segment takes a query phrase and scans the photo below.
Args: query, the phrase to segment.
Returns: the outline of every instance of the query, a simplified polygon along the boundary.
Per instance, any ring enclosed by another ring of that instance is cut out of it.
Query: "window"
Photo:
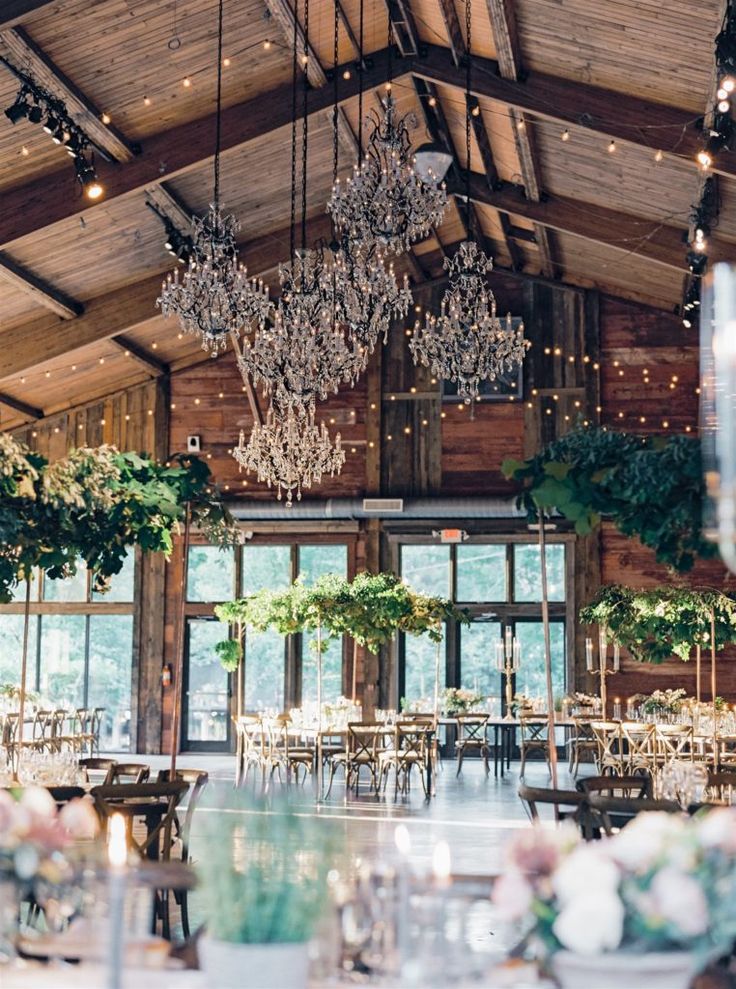
[[[131,710],[135,569],[135,554],[126,555],[121,571],[111,579],[106,593],[93,590],[91,576],[83,565],[68,579],[51,580],[46,574],[31,581],[31,600],[37,608],[30,618],[28,660],[28,689],[39,694],[43,703],[66,709],[104,707],[99,747],[103,751],[128,751],[131,746]],[[0,682],[19,683],[21,666],[26,585],[22,584],[15,591],[13,603],[0,606]]]
[[[489,700],[492,712],[504,714],[503,675],[496,669],[495,644],[509,626],[521,642],[522,660],[514,689],[534,697],[546,696],[541,608],[540,550],[535,542],[507,537],[503,540],[477,539],[454,545],[412,542],[400,545],[400,574],[414,590],[449,597],[468,610],[472,622],[469,626],[450,623],[442,648],[440,667],[440,691],[447,685],[473,690]],[[561,698],[566,688],[566,544],[559,541],[548,543],[546,557],[552,631],[551,636],[554,693]],[[418,640],[405,635],[400,646],[398,695],[412,701],[433,698],[436,662],[433,645],[427,637]]]
[[[231,600],[235,592],[235,558],[232,550],[209,546],[197,546],[189,548],[189,555],[187,581],[187,600],[194,602],[220,602]]]
[[[287,545],[245,545],[242,551],[242,584],[241,591],[243,595],[251,594],[264,589],[278,590],[287,589],[291,582],[291,547]]]
[[[286,639],[276,631],[270,629],[264,632],[247,631],[245,647],[245,656],[244,711],[255,711],[274,710],[279,712],[285,708],[285,661]]]
[[[230,718],[227,679],[224,675],[214,646],[227,637],[227,629],[218,621],[204,619],[192,619],[187,622],[188,658],[185,682],[186,694],[184,701],[186,737],[190,746],[200,748],[221,747],[228,739]]]
[[[321,576],[330,573],[345,577],[347,573],[347,545],[338,545],[323,544],[319,545],[303,545],[299,547],[299,576],[307,585],[312,584]]]

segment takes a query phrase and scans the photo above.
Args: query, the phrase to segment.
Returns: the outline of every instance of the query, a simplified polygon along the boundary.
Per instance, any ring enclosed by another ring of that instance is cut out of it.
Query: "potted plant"
[[[331,865],[330,849],[325,847],[324,835],[310,819],[295,813],[286,805],[275,808],[243,803],[227,809],[229,813],[206,815],[208,857],[198,870],[207,932],[198,941],[199,960],[209,985],[221,989],[307,989],[309,961],[308,944],[326,907],[328,892],[327,875]]]
[[[572,824],[551,831],[538,827],[519,833],[508,846],[505,871],[494,886],[493,900],[506,917],[524,928],[523,946],[551,968],[562,989],[687,989],[694,976],[713,960],[731,951],[736,933],[736,808],[718,808],[699,818],[659,813],[641,814],[612,838],[585,844]]]

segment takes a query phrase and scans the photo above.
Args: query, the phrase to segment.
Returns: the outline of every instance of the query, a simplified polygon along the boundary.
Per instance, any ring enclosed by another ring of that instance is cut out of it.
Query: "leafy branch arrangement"
[[[329,640],[347,634],[375,655],[399,630],[418,637],[426,633],[433,642],[441,641],[443,623],[450,618],[467,624],[469,620],[466,612],[455,607],[449,600],[416,593],[392,573],[360,573],[352,581],[333,574],[322,575],[311,588],[297,581],[284,591],[263,590],[245,598],[219,605],[215,609],[216,617],[234,627],[234,636],[215,647],[225,669],[234,673],[242,658],[245,632],[249,627],[257,631],[273,629],[284,635],[316,631],[323,650]]]
[[[174,533],[185,520],[188,505],[191,521],[205,532],[210,540],[221,544],[236,541],[235,525],[215,490],[208,467],[202,460],[188,456],[176,457],[166,466],[138,453],[121,453],[111,446],[77,449],[51,464],[8,434],[0,434],[0,602],[11,601],[13,588],[37,567],[54,579],[71,576],[81,558],[93,573],[97,589],[103,589],[107,580],[121,570],[128,547],[139,545],[145,551],[171,553]]]
[[[536,456],[525,461],[507,460],[501,465],[504,476],[525,485],[518,502],[536,522],[539,511],[557,511],[574,523],[577,534],[589,534],[604,518],[611,520],[622,534],[639,538],[643,544],[653,549],[659,562],[679,571],[691,570],[696,556],[713,557],[718,550],[702,536],[702,505],[704,494],[700,444],[697,439],[681,435],[671,437],[641,436],[600,428],[579,427],[552,443]]]
[[[705,648],[710,646],[711,612],[715,617],[715,635],[716,649],[720,651],[728,645],[736,642],[736,601],[727,595],[712,589],[696,589],[667,586],[646,590],[636,590],[620,585],[609,585],[601,589],[591,603],[579,611],[581,623],[605,626],[609,631],[609,638],[628,650],[632,657],[641,662],[662,663],[677,654],[684,662],[690,659],[692,649],[698,643]]]

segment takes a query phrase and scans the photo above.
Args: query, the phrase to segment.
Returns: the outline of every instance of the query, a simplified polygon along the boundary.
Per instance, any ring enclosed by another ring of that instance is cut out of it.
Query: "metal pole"
[[[351,699],[354,704],[356,702],[357,694],[357,675],[358,653],[358,645],[357,640],[353,639],[352,670],[352,682]]]
[[[30,604],[31,580],[30,575],[26,580],[26,589],[24,613],[23,645],[22,650],[21,675],[19,703],[19,719],[16,752],[14,760],[14,776],[17,781],[22,752],[24,737],[25,705],[26,693],[28,645],[30,618]]]
[[[543,514],[541,509],[538,514],[542,601],[542,613],[544,637],[546,683],[548,718],[548,732],[550,771],[552,786],[556,790],[558,785],[557,764],[557,756],[555,740],[555,717],[552,675],[551,644],[550,634],[545,535]]]
[[[434,710],[435,718],[439,718],[439,686],[440,678],[441,656],[441,651],[442,641],[436,642],[435,671],[434,696]]]
[[[180,592],[179,609],[175,645],[173,689],[174,689],[171,738],[170,777],[173,781],[176,777],[176,763],[179,745],[183,682],[183,660],[186,616],[185,612],[188,574],[188,564],[191,520],[191,504],[187,502],[185,512],[185,525],[182,543],[181,586]]]
[[[714,771],[718,772],[719,760],[717,723],[717,710],[716,699],[717,695],[716,676],[716,650],[715,627],[715,615],[714,610],[711,610],[710,620],[711,628],[711,678],[713,737],[713,753]]]
[[[317,626],[317,695],[318,717],[318,728],[321,732],[322,724],[322,644],[321,621]]]
[[[696,643],[696,699],[698,706],[701,701],[701,647],[700,643]]]

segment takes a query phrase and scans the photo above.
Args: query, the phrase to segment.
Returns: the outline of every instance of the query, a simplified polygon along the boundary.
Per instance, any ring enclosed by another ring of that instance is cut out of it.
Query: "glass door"
[[[495,716],[501,715],[501,687],[502,675],[495,667],[495,646],[501,635],[501,624],[497,621],[473,620],[470,625],[460,626],[460,687],[482,696],[490,712]]]
[[[214,646],[228,637],[228,626],[214,619],[191,618],[187,620],[184,671],[182,723],[182,749],[194,751],[229,751],[231,736],[230,699],[231,695],[230,678],[221,665]]]

